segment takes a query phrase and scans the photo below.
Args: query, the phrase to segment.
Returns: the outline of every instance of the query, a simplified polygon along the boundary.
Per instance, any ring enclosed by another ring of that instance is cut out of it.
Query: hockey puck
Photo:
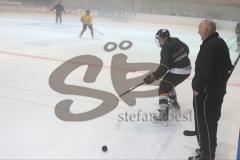
[[[103,144],[102,149],[103,152],[107,152],[108,148],[105,144],[104,146]]]
[[[196,131],[184,130],[183,134],[186,136],[196,136],[197,134],[197,132]]]

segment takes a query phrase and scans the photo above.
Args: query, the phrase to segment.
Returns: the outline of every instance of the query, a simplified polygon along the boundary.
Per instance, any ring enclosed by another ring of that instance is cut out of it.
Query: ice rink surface
[[[180,38],[190,47],[190,56],[193,67],[201,41],[197,31],[197,26],[190,26],[130,21],[126,23],[109,19],[96,18],[94,22],[95,32],[95,39],[91,40],[90,31],[86,32],[81,40],[78,36],[82,27],[78,17],[66,15],[64,16],[62,25],[54,24],[54,14],[12,13],[0,13],[0,104],[0,159],[40,159],[44,158],[84,159],[162,159],[182,160],[194,154],[197,143],[195,137],[184,137],[182,133],[184,129],[193,129],[194,123],[192,109],[192,102],[191,79],[194,75],[194,71],[188,80],[179,85],[176,89],[182,113],[188,116],[185,120],[179,121],[173,120],[169,122],[167,126],[142,119],[123,120],[121,116],[133,113],[152,113],[157,112],[158,97],[138,98],[135,106],[129,106],[120,99],[118,106],[112,111],[101,117],[89,121],[79,122],[68,122],[60,120],[54,113],[56,104],[63,99],[74,99],[71,112],[78,113],[90,110],[98,105],[99,101],[89,97],[65,95],[54,91],[49,85],[49,78],[53,71],[63,63],[71,58],[82,55],[92,55],[102,59],[103,67],[94,83],[86,83],[82,81],[87,67],[81,67],[75,71],[66,79],[66,83],[92,88],[109,92],[117,96],[113,86],[110,74],[112,56],[122,53],[126,55],[129,63],[144,62],[159,63],[160,55],[160,49],[155,45],[154,36],[157,30],[161,28],[168,28],[172,36]],[[240,66],[238,65],[229,82],[222,109],[222,116],[219,122],[218,137],[218,144],[216,156],[216,160],[228,160],[236,158],[238,136],[240,125],[240,111],[239,107],[240,101]],[[103,48],[106,43],[111,42],[118,44],[124,40],[132,41],[133,45],[129,50],[122,50],[118,48],[111,52],[106,52]],[[220,29],[219,33],[230,46],[235,42],[234,31]],[[233,62],[237,55],[235,43],[230,49]],[[108,151],[104,153],[100,148],[104,145],[108,145]],[[149,89],[143,86],[142,90]],[[175,110],[170,112],[178,114]]]

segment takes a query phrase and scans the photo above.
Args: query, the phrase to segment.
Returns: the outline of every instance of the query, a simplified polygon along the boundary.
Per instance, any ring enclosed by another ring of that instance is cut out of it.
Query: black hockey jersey
[[[191,65],[190,60],[188,56],[189,54],[189,50],[188,46],[177,38],[174,38],[170,37],[167,41],[165,45],[163,46],[160,55],[161,53],[160,65],[157,70],[153,73],[155,77],[155,78],[159,78],[168,71],[175,73],[174,72],[174,70],[178,72],[175,74],[184,74],[186,73],[180,73],[182,68],[182,72],[186,67],[187,72],[186,74],[190,74],[191,69]]]

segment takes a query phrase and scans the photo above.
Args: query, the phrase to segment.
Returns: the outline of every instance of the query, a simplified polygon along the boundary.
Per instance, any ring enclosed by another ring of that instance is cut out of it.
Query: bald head
[[[207,39],[211,34],[216,32],[216,24],[213,20],[209,19],[204,19],[204,21],[203,19],[199,25],[199,29],[198,33],[200,34],[201,38],[203,41]]]

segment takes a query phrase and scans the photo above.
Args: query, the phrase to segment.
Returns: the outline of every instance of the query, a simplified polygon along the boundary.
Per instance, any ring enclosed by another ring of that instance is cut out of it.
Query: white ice
[[[95,83],[91,84],[84,83],[82,79],[86,68],[81,68],[68,77],[67,82],[76,85],[89,87],[110,92],[117,95],[113,88],[110,73],[110,68],[112,56],[119,53],[123,53],[128,56],[128,62],[148,62],[159,63],[160,49],[154,43],[155,32],[160,28],[168,28],[173,36],[179,38],[189,45],[191,62],[194,64],[201,40],[197,32],[197,25],[190,26],[132,21],[125,23],[108,19],[95,18],[94,25],[97,30],[105,34],[101,35],[95,32],[95,40],[91,39],[90,32],[86,31],[82,39],[77,38],[82,27],[78,17],[64,15],[62,26],[54,24],[54,15],[50,14],[18,13],[7,13],[1,12],[0,17],[0,106],[0,159],[16,158],[21,159],[45,158],[84,159],[88,158],[97,159],[185,159],[189,156],[194,155],[194,150],[197,146],[196,138],[192,137],[184,137],[182,133],[184,129],[193,129],[194,124],[193,117],[187,121],[172,121],[166,126],[157,123],[141,121],[120,121],[119,114],[140,112],[151,113],[157,112],[157,97],[147,98],[138,98],[135,106],[131,107],[122,101],[118,105],[113,111],[101,117],[86,122],[68,122],[58,119],[54,112],[56,104],[63,99],[73,99],[74,103],[71,109],[76,113],[90,110],[99,104],[98,100],[86,97],[65,95],[59,93],[50,88],[48,81],[52,72],[65,61],[80,55],[95,55],[103,61],[104,66]],[[229,82],[222,109],[222,115],[219,122],[218,135],[218,145],[215,159],[236,159],[237,143],[240,124],[240,111],[239,107],[240,101],[240,70],[238,65]],[[192,72],[191,77],[176,88],[182,112],[189,112],[192,108],[191,79],[194,73]],[[127,51],[118,49],[112,52],[103,51],[103,46],[110,41],[118,44],[125,39],[133,42],[133,47]],[[234,31],[223,29],[218,31],[230,46],[233,42]],[[233,62],[237,55],[235,44],[231,49],[231,57]],[[101,151],[101,145],[107,145],[109,150],[105,153]]]

